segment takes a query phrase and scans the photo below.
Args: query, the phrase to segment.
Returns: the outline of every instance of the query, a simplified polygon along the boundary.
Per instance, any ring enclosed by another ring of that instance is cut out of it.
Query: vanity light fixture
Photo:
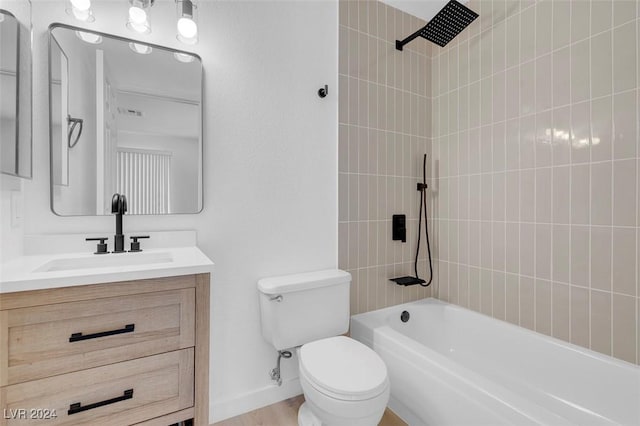
[[[184,53],[175,52],[173,55],[176,60],[183,63],[190,63],[194,61],[195,57],[192,55]]]
[[[153,49],[152,48],[152,47],[147,45],[138,43],[130,42],[129,45],[130,49],[136,53],[146,55],[151,53]]]
[[[84,22],[93,22],[95,19],[91,7],[91,0],[67,0],[68,5],[66,9],[66,13],[78,20]]]
[[[192,45],[198,43],[198,32],[196,12],[197,12],[197,6],[193,0],[176,0],[177,10],[177,39],[183,43]]]
[[[76,36],[81,39],[81,40],[90,44],[98,44],[102,43],[103,39],[100,35],[88,32],[80,31],[75,31]]]
[[[126,26],[130,29],[142,34],[147,34],[151,33],[151,27],[149,21],[149,11],[155,0],[129,0],[130,7],[128,13],[128,20]]]

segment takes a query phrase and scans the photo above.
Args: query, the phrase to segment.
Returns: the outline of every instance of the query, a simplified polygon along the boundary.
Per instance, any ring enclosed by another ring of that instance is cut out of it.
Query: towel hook
[[[323,88],[321,88],[318,90],[318,94],[320,98],[325,98],[328,94],[328,85],[325,84]]]
[[[83,119],[77,118],[72,118],[69,114],[67,118],[68,124],[68,136],[67,134],[68,142],[68,147],[71,148],[75,147],[79,140],[81,136],[83,129]],[[75,129],[79,124],[79,129],[75,138],[73,136]],[[72,141],[73,138],[73,143]]]

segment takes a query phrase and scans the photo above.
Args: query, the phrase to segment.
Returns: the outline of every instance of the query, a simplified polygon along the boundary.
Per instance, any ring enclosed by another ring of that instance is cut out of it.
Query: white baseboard
[[[299,378],[283,381],[283,386],[271,385],[243,394],[227,399],[216,401],[211,401],[210,406],[210,424],[224,420],[283,400],[303,393],[300,385]]]

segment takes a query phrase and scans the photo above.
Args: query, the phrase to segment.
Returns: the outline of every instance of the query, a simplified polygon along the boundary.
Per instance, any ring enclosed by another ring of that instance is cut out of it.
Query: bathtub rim
[[[451,303],[432,297],[426,298],[387,307],[350,316],[350,327],[353,320],[365,324],[373,324],[372,329],[378,327],[387,326],[401,334],[402,333],[392,328],[386,321],[389,315],[384,315],[401,309],[425,305],[439,305],[455,311],[458,311],[485,319],[495,320],[509,329],[524,333],[537,339],[548,341],[556,346],[560,346],[602,362],[631,370],[637,374],[640,374],[640,365],[635,364],[613,356],[600,353],[588,348],[583,347],[567,341],[529,329],[525,327],[466,308],[462,306]]]

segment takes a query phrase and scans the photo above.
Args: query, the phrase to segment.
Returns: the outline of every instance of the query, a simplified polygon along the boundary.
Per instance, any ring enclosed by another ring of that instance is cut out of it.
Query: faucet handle
[[[107,248],[107,243],[104,242],[109,239],[107,238],[109,237],[100,237],[96,238],[87,238],[84,240],[89,241],[100,241],[97,245],[96,252],[93,254],[106,254],[108,253]]]
[[[143,250],[141,249],[140,248],[140,243],[137,239],[147,239],[151,237],[147,235],[148,236],[133,236],[129,237],[132,239],[131,245],[130,252],[140,252]]]

